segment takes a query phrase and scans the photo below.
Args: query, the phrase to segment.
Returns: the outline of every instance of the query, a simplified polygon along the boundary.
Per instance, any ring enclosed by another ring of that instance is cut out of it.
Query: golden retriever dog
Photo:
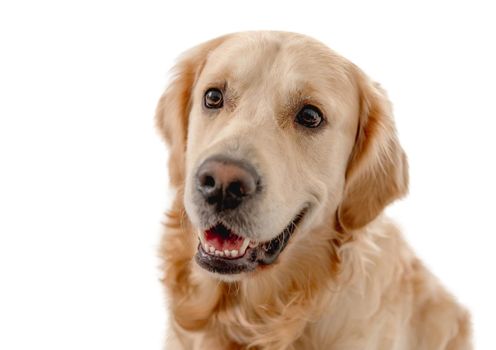
[[[166,349],[318,349],[322,350],[471,349],[469,315],[415,256],[393,223],[381,214],[387,205],[406,194],[408,187],[408,162],[396,135],[390,103],[381,87],[372,81],[356,66],[317,41],[299,34],[280,32],[248,32],[228,35],[204,43],[186,52],[175,67],[175,75],[158,104],[156,122],[170,149],[170,181],[176,192],[172,207],[167,216],[160,254],[163,260],[163,278],[170,306],[170,326]]]

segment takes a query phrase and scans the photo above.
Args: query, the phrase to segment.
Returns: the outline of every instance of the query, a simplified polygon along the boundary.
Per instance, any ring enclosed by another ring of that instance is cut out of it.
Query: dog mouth
[[[266,266],[275,262],[277,258],[287,245],[291,237],[307,212],[307,208],[303,208],[294,218],[279,235],[269,241],[261,242],[245,237],[229,228],[224,223],[219,223],[208,229],[198,233],[199,243],[195,259],[201,267],[211,272],[222,274],[236,274],[253,271],[258,267]]]
[[[244,238],[236,234],[231,230],[222,224],[218,224],[213,227],[199,234],[200,244],[206,253],[215,256],[223,257],[229,259],[236,259],[242,257],[246,254],[248,247],[255,248],[259,243],[248,238]]]

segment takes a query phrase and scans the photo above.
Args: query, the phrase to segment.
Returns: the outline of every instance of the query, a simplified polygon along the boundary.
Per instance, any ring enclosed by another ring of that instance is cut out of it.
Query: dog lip
[[[291,237],[309,209],[306,205],[294,218],[279,235],[269,241],[264,242],[260,242],[254,247],[248,246],[243,255],[234,259],[210,254],[206,252],[202,245],[201,238],[195,257],[196,262],[203,268],[211,272],[222,274],[236,274],[253,271],[259,266],[265,266],[274,263],[280,254],[285,248]]]
[[[225,274],[238,274],[240,273],[254,271],[258,265],[253,255],[253,249],[247,249],[246,253],[243,256],[236,259],[228,259],[206,253],[201,244],[199,244],[195,259],[200,266],[206,270],[214,273]]]
[[[264,265],[268,265],[274,262],[280,254],[285,248],[291,237],[299,224],[303,219],[308,210],[307,206],[302,209],[280,234],[273,239],[267,242],[258,245],[263,249],[265,253],[263,257],[259,262]]]

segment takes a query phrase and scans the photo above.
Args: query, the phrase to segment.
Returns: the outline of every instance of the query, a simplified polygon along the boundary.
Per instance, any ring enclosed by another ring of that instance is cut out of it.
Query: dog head
[[[381,88],[372,82],[354,65],[315,40],[297,34],[278,32],[250,32],[229,35],[202,44],[185,53],[175,68],[175,76],[159,103],[156,116],[157,124],[170,147],[169,171],[172,185],[181,190],[188,219],[198,232],[199,242],[195,259],[202,268],[219,275],[244,276],[250,272],[274,263],[287,245],[298,244],[291,236],[298,235],[300,240],[312,240],[311,229],[332,219],[333,229],[346,232],[360,229],[377,217],[386,205],[406,193],[408,182],[406,157],[397,140],[390,104]]]

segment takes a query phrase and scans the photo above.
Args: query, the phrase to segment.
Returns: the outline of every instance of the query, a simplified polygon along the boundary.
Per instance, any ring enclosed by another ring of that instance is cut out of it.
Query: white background
[[[154,129],[153,116],[156,103],[167,82],[168,72],[178,54],[197,43],[228,32],[253,29],[274,29],[300,32],[316,37],[357,64],[387,89],[394,104],[400,139],[409,156],[411,180],[410,196],[389,210],[418,254],[456,296],[472,311],[477,349],[496,349],[494,328],[496,305],[495,155],[495,91],[496,87],[495,12],[489,4],[475,1],[423,3],[330,1],[203,1],[198,3],[179,1],[59,1],[2,1],[0,7],[0,349],[161,349],[167,321],[156,256],[162,215],[171,196],[167,184],[165,148]]]

